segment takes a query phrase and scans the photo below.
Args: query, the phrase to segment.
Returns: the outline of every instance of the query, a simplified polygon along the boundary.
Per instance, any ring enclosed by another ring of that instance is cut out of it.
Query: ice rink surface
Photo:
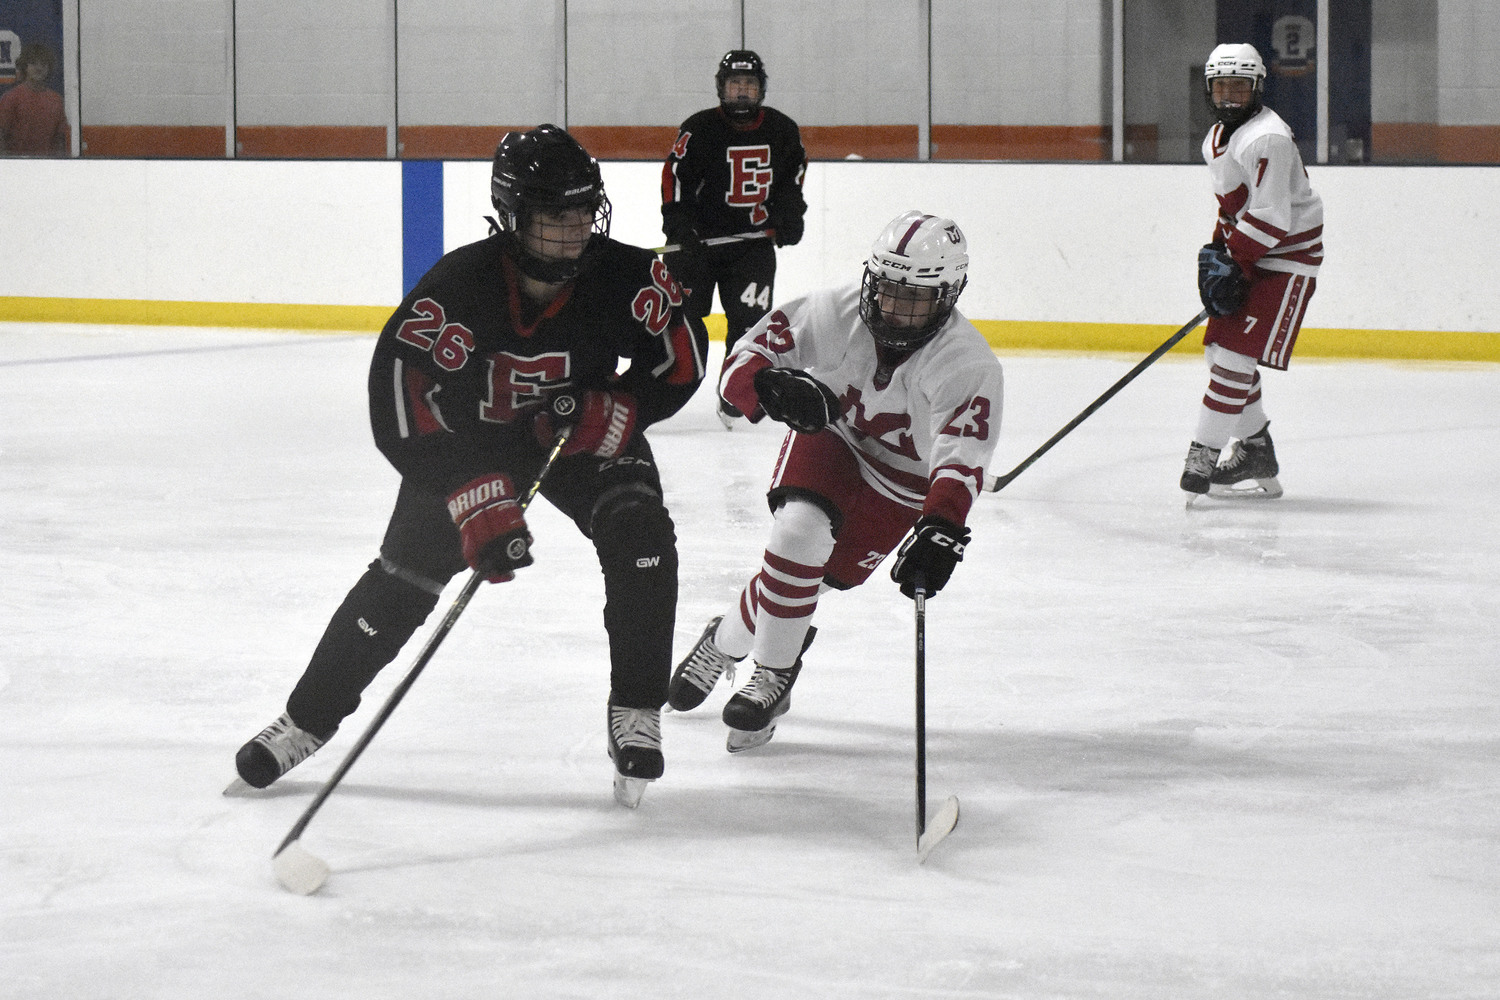
[[[764,750],[727,756],[717,690],[703,710],[665,718],[667,772],[634,813],[612,803],[604,726],[607,673],[598,567],[588,543],[542,501],[532,511],[538,563],[513,584],[483,587],[426,672],[302,838],[334,871],[319,895],[295,897],[274,883],[269,856],[412,662],[414,640],[326,749],[263,796],[225,799],[235,748],[276,716],[332,611],[375,553],[397,481],[370,441],[363,394],[371,337],[0,324],[0,997],[9,998],[948,998],[1494,998],[1500,986],[1500,544],[1494,502],[1500,423],[1500,366],[1301,361],[1264,379],[1287,496],[1278,501],[1186,511],[1176,483],[1207,377],[1198,355],[1160,361],[1002,493],[980,498],[968,558],[928,610],[929,803],[959,795],[963,822],[921,868],[914,854],[913,615],[882,569],[860,590],[826,596],[792,710]],[[769,522],[762,494],[782,435],[771,425],[721,430],[707,390],[652,433],[683,560],[678,656],[756,568]],[[1008,390],[996,472],[1008,471],[1140,358],[1004,356]]]

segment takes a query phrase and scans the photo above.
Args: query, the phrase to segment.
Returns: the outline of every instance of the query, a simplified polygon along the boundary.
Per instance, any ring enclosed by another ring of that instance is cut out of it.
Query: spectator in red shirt
[[[18,83],[0,97],[0,155],[68,155],[70,132],[61,94],[46,85],[56,65],[56,59],[47,45],[31,43],[23,46],[16,63]]]

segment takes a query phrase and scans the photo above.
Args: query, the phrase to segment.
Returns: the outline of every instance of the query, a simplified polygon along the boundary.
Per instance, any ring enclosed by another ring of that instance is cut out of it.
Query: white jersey
[[[1220,209],[1214,237],[1223,241],[1236,261],[1250,274],[1254,268],[1316,277],[1322,258],[1323,207],[1321,199],[1312,189],[1292,132],[1281,117],[1269,108],[1264,108],[1232,132],[1226,144],[1223,139],[1224,125],[1216,124],[1205,138],[1201,152],[1211,174]]]
[[[877,346],[859,314],[860,284],[820,291],[788,302],[763,318],[738,342],[721,379],[720,392],[738,378],[741,384],[768,361],[776,367],[805,369],[832,390],[841,402],[841,416],[828,427],[851,445],[864,480],[879,493],[906,506],[921,508],[929,489],[945,479],[966,491],[971,504],[982,488],[984,472],[997,446],[1003,401],[1003,372],[997,357],[974,325],[955,310],[940,332],[891,371],[878,374]]]

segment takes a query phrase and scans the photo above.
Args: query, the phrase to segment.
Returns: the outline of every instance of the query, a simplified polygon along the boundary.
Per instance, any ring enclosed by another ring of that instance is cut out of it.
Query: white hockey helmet
[[[1266,76],[1266,67],[1259,53],[1254,46],[1246,43],[1226,43],[1215,46],[1204,65],[1204,79],[1205,95],[1212,113],[1217,120],[1232,128],[1242,124],[1260,110]],[[1251,99],[1247,105],[1218,105],[1213,98],[1213,80],[1228,77],[1248,79],[1251,83],[1252,91]]]
[[[877,237],[865,265],[859,308],[861,318],[878,344],[898,350],[913,350],[934,337],[947,321],[959,295],[967,283],[968,262],[967,239],[953,220],[912,210],[891,221]]]

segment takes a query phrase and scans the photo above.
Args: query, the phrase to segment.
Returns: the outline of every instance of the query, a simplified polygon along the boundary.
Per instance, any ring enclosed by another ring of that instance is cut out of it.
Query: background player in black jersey
[[[604,575],[606,627],[611,655],[607,748],[616,768],[616,797],[631,807],[663,769],[659,713],[668,685],[678,583],[675,534],[644,428],[680,410],[703,379],[707,339],[701,320],[684,315],[682,290],[652,252],[608,239],[610,209],[596,161],[562,128],[547,125],[503,138],[492,164],[492,199],[499,221],[489,238],[449,252],[422,278],[389,320],[377,341],[369,376],[370,413],[376,444],[403,478],[379,554],[335,613],[279,718],[239,750],[235,763],[242,779],[254,787],[266,787],[323,745],[359,704],[361,693],[428,617],[448,581],[467,566],[500,583],[532,563],[531,536],[516,498],[535,480],[555,436],[549,401],[565,391],[578,401],[574,431],[539,491],[593,541]]]
[[[796,123],[786,115],[763,104],[767,77],[761,58],[751,50],[732,50],[722,58],[715,77],[720,104],[690,116],[683,124],[663,167],[663,231],[669,243],[685,248],[667,258],[672,271],[689,293],[688,311],[699,319],[709,314],[716,286],[726,317],[726,358],[738,339],[772,308],[776,264],[775,247],[797,244],[802,238],[806,205],[802,193],[806,156]],[[701,239],[773,229],[773,237],[704,248]],[[719,397],[719,415],[728,428],[740,412]]]

